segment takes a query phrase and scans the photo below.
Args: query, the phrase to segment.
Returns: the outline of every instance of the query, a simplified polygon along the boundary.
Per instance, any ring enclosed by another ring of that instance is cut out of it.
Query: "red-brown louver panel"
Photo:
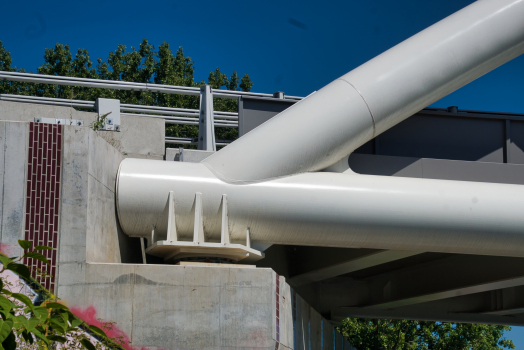
[[[28,265],[33,277],[46,288],[52,292],[54,291],[57,262],[58,235],[59,227],[61,170],[62,146],[62,138],[63,126],[39,123],[30,123],[27,176],[25,238],[27,240],[33,242],[33,246],[42,245],[51,246],[53,250],[38,251],[48,258],[50,265],[44,264],[31,258],[24,259],[24,263]]]

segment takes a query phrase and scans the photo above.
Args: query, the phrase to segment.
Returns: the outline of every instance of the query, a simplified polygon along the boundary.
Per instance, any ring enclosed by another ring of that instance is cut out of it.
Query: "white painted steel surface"
[[[427,106],[524,52],[524,0],[480,0],[419,33],[357,68],[268,121],[203,162],[220,178],[231,183],[252,182],[326,168],[374,137]],[[314,122],[320,118],[324,123]]]
[[[151,227],[155,226],[161,240],[167,234],[168,192],[173,191],[175,197],[176,229],[180,238],[190,240],[194,231],[196,193],[201,193],[204,232],[208,241],[219,241],[222,223],[220,205],[223,194],[228,198],[228,225],[232,242],[244,240],[247,229],[253,241],[263,243],[385,249],[524,257],[524,186],[361,175],[351,173],[308,173],[334,164],[364,143],[433,102],[524,52],[524,0],[480,0],[402,43],[323,88],[200,163],[169,162],[127,159],[120,164],[117,187],[118,212],[122,228],[129,236],[149,236]],[[325,122],[317,123],[319,116]]]
[[[201,163],[172,162],[136,159],[125,159],[120,166],[117,187],[118,214],[122,228],[129,236],[149,236],[151,227],[155,225],[159,240],[166,235],[169,191],[173,191],[175,196],[176,230],[181,239],[191,240],[194,230],[195,193],[201,193],[204,229],[207,241],[220,241],[222,196],[226,193],[228,201],[228,223],[232,242],[243,242],[248,226],[253,242],[340,247],[369,248],[512,256],[524,257],[524,216],[521,211],[524,206],[524,186],[497,184],[330,173],[306,173],[259,183],[242,185],[229,184],[217,179],[211,171]]]

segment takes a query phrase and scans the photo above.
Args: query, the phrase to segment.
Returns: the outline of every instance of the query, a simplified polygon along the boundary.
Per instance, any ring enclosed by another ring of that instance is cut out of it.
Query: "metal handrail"
[[[197,87],[176,86],[148,83],[143,83],[120,81],[38,74],[0,71],[0,80],[29,82],[34,83],[75,86],[134,91],[145,91],[184,95],[201,96],[201,89]],[[200,125],[200,110],[179,108],[125,104],[120,104],[121,115],[132,116],[138,116],[164,119],[166,124]],[[16,102],[24,102],[90,109],[96,109],[96,102],[79,100],[4,94],[0,94],[0,100]],[[233,99],[237,99],[243,96],[250,97],[275,98],[272,94],[216,89],[211,89],[213,97]],[[233,128],[238,127],[238,113],[218,111],[214,111],[212,117],[215,127],[228,127]],[[186,144],[190,141],[181,138],[172,138],[166,137],[165,143],[179,143]],[[303,97],[291,96],[283,96],[286,100],[299,101]],[[224,146],[228,143],[216,142],[217,146]],[[194,139],[188,144],[194,144]]]
[[[157,118],[161,118],[165,120],[167,124],[175,124],[198,125],[199,110],[178,108],[150,106],[127,104],[122,104],[120,110],[123,112],[137,112],[135,113],[121,113],[121,115],[145,117]],[[41,104],[69,107],[76,107],[88,109],[96,109],[96,102],[92,101],[76,100],[18,95],[4,94],[0,94],[0,100],[15,102],[19,102]],[[215,125],[219,127],[238,127],[238,113],[230,112],[214,112]],[[156,115],[150,113],[162,114]]]
[[[166,141],[164,142],[171,144],[183,144],[196,145],[198,144],[198,140],[196,139],[184,137],[176,137],[166,136]],[[225,146],[232,142],[233,141],[220,140],[215,141],[216,146]]]
[[[198,96],[200,93],[200,88],[196,87],[177,86],[148,83],[141,83],[109,80],[71,77],[26,73],[0,71],[0,80],[17,81],[48,84],[89,87],[94,88],[101,88],[121,90],[158,92],[172,94],[176,94]],[[242,96],[257,97],[274,97],[270,94],[216,89],[212,89],[213,95],[216,97],[232,99],[236,99]],[[291,96],[285,96],[285,99],[294,100],[299,100],[303,97]]]

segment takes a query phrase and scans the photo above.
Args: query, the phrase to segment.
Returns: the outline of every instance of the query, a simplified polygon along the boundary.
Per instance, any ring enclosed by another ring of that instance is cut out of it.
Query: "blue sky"
[[[144,37],[156,46],[166,40],[174,50],[179,46],[195,61],[197,80],[204,79],[216,66],[229,75],[235,69],[240,74],[249,73],[254,82],[253,91],[270,93],[281,90],[290,95],[304,96],[319,88],[437,21],[470,4],[472,0],[416,0],[274,1],[206,1],[102,1],[30,0],[26,1],[3,1],[0,16],[0,39],[12,54],[14,65],[33,71],[43,62],[44,49],[57,43],[69,44],[74,53],[79,47],[88,49],[93,59],[104,58],[120,44],[137,47]],[[434,104],[437,108],[458,105],[459,108],[524,113],[524,57],[520,57],[492,72]],[[524,329],[516,328],[507,336],[516,341],[517,348],[524,348]]]
[[[236,69],[240,74],[249,73],[255,83],[253,90],[259,92],[284,91],[288,94],[304,96],[446,16],[469,4],[472,0],[428,0],[306,1],[163,1],[147,2],[132,0],[126,2],[93,0],[86,2],[58,0],[44,1],[11,1],[3,3],[0,24],[0,39],[12,53],[15,65],[34,71],[43,60],[44,48],[53,46],[56,42],[70,44],[72,51],[86,47],[93,58],[104,57],[119,44],[137,47],[144,37],[157,46],[165,40],[174,48],[182,45],[186,53],[194,59],[197,79],[207,78],[210,71],[218,67],[228,74]],[[524,57],[520,57],[434,104],[439,107],[455,105],[465,109],[493,110],[524,113],[524,99],[520,98],[524,90]]]

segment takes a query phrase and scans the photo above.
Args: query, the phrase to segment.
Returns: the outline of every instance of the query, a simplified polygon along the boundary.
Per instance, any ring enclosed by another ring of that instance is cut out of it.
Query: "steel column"
[[[214,127],[213,98],[213,94],[210,85],[202,85],[200,91],[200,111],[198,143],[198,150],[216,151]]]

